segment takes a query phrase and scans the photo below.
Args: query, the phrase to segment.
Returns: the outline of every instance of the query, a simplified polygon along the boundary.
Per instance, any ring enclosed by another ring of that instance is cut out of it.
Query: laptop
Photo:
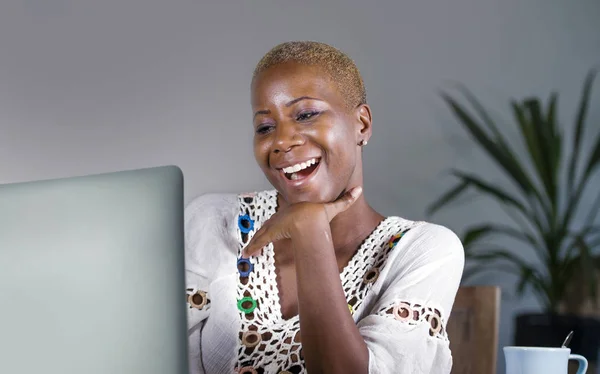
[[[160,167],[61,179],[0,185],[0,374],[188,374],[184,275],[183,176],[179,168],[172,166]]]

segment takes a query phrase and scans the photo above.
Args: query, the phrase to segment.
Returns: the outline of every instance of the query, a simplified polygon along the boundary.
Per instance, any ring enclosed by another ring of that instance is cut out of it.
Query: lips
[[[300,162],[290,166],[282,168],[285,173],[287,174],[291,174],[297,172],[298,172],[311,166],[319,162],[319,158],[312,158],[312,159],[302,162]]]
[[[297,163],[293,165],[286,167],[282,168],[282,172],[283,171],[286,178],[292,180],[297,180],[307,176],[311,174],[316,168],[320,162],[320,158],[313,158],[306,161]]]
[[[318,169],[321,161],[320,157],[312,158],[304,161],[298,162],[290,162],[286,166],[278,168],[279,174],[286,184],[296,187],[300,186],[308,182]]]

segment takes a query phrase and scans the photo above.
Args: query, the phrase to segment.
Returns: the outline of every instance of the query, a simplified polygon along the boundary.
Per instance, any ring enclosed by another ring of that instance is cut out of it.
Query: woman
[[[251,86],[254,132],[254,157],[275,190],[241,195],[215,194],[200,196],[186,208],[187,287],[191,368],[193,373],[401,373],[450,373],[452,360],[445,328],[463,270],[464,258],[462,245],[454,233],[442,226],[395,217],[384,217],[369,206],[363,195],[362,147],[366,146],[372,132],[372,120],[362,79],[354,63],[344,54],[331,46],[314,42],[288,42],[277,46],[264,56],[256,67]]]

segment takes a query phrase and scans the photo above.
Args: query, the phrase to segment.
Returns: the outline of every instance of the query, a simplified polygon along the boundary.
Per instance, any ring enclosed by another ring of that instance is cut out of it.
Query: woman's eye
[[[265,124],[258,126],[256,129],[256,133],[260,135],[263,135],[269,132],[273,129],[274,126],[269,124]]]
[[[317,111],[308,111],[310,112],[305,112],[301,113],[297,116],[297,120],[300,121],[305,121],[314,117],[318,115],[320,113]]]

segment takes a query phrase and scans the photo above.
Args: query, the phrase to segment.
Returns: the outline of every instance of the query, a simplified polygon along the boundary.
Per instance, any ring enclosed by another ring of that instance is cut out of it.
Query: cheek
[[[257,161],[260,161],[260,156],[262,152],[261,149],[261,144],[255,141],[254,140],[253,149],[254,156]]]
[[[329,166],[336,171],[341,171],[346,168],[351,167],[355,164],[355,147],[353,134],[351,134],[343,125],[330,128],[322,134],[323,144],[326,148],[329,157],[328,162]]]
[[[256,161],[261,168],[268,166],[268,150],[269,148],[265,140],[255,139],[253,144],[254,156]]]

